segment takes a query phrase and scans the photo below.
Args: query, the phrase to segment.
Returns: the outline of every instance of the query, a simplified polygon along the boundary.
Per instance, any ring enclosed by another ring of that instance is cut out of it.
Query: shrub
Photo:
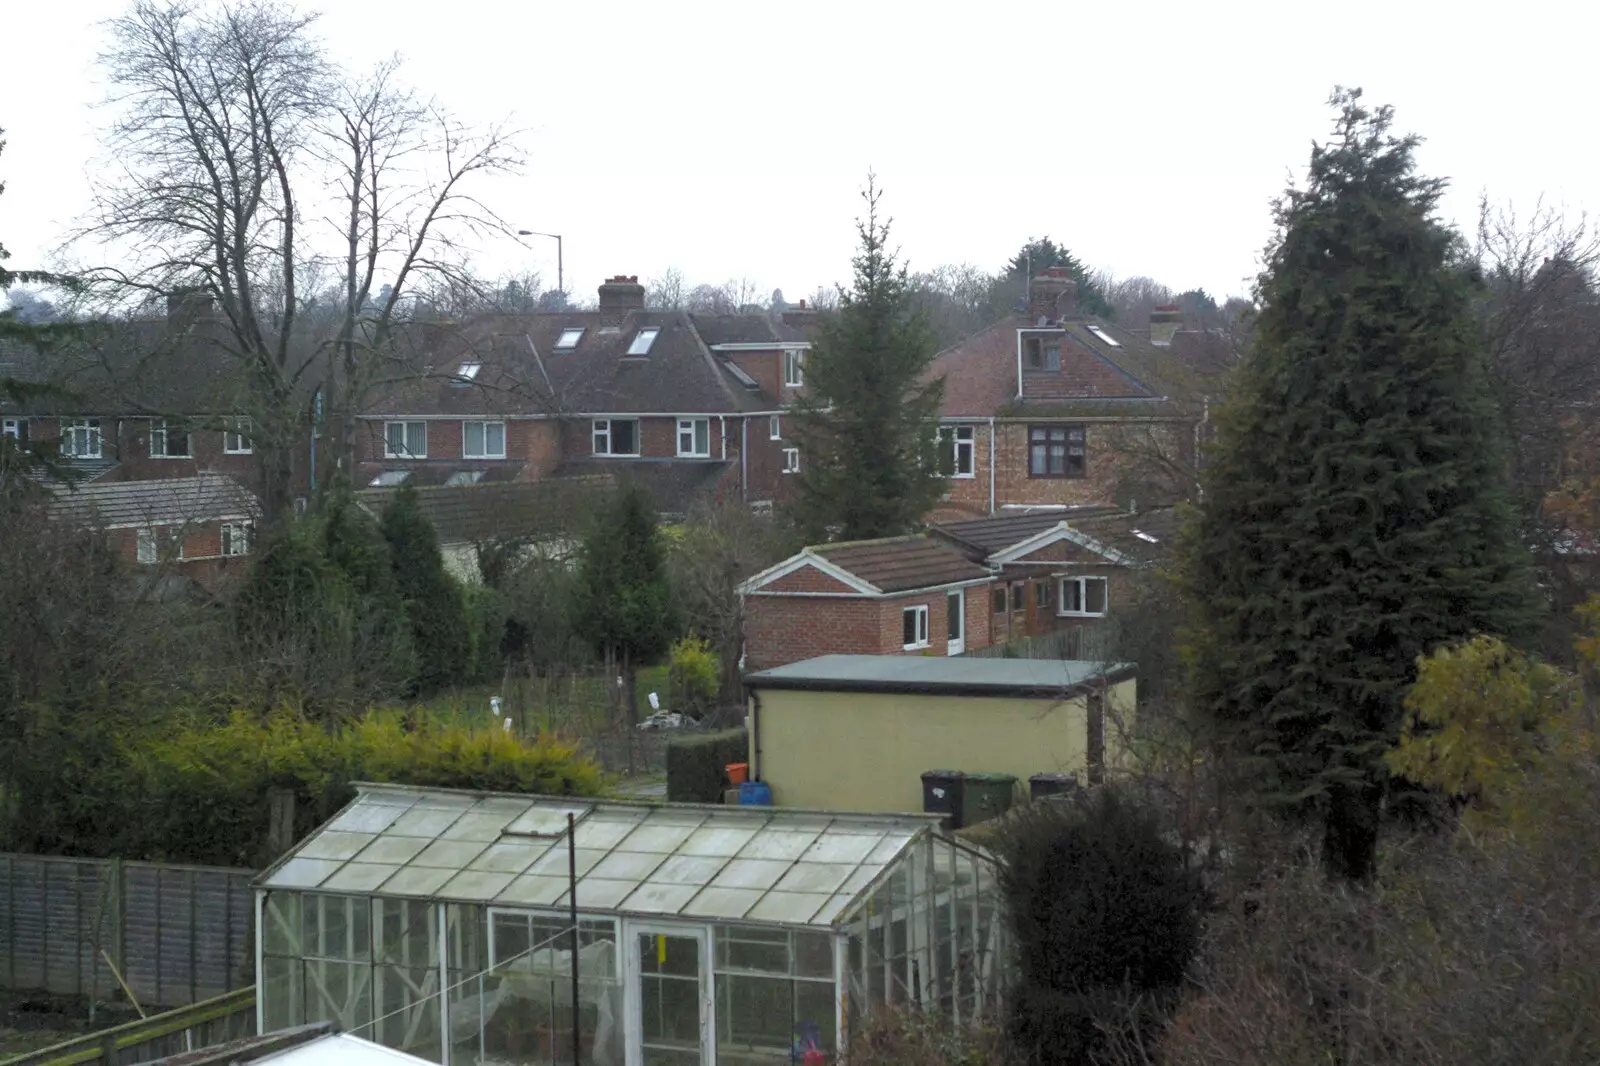
[[[702,717],[717,696],[720,680],[719,659],[706,640],[691,634],[675,642],[669,652],[668,679],[669,709],[691,714],[697,718]]]
[[[674,802],[718,803],[722,798],[726,764],[746,761],[748,754],[748,737],[743,728],[673,737],[668,743],[666,753],[667,779],[667,799]]]
[[[394,575],[410,621],[418,665],[416,689],[428,694],[461,682],[471,665],[471,639],[463,597],[458,582],[447,572],[439,547],[435,529],[419,507],[415,488],[403,485],[384,510],[381,527],[389,548]]]
[[[296,835],[305,835],[353,797],[352,782],[362,780],[467,789],[567,795],[596,795],[604,784],[599,769],[572,746],[546,737],[529,743],[499,729],[442,725],[391,711],[374,712],[332,729],[288,709],[263,716],[237,711],[220,725],[200,717],[181,722],[129,752],[129,786],[120,817],[134,828],[121,851],[128,856],[225,865],[258,866],[273,857],[264,852],[268,828],[267,792],[272,788],[289,788],[296,794]]]
[[[1074,803],[1052,802],[1025,808],[999,835],[996,846],[1003,860],[999,882],[1017,951],[1017,986],[1009,997],[1008,1038],[1021,1062],[1087,1064],[1104,1052],[1108,1031],[1134,1026],[1144,1038],[1160,1025],[1159,1010],[1174,998],[1199,941],[1199,885],[1185,867],[1180,849],[1166,840],[1153,816],[1110,789],[1100,789]]]

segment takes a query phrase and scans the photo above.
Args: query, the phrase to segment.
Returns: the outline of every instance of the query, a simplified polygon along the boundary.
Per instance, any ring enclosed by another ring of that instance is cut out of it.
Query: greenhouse
[[[992,862],[984,853],[940,834],[933,816],[836,814],[765,807],[722,807],[478,793],[362,785],[353,802],[265,872],[257,881],[259,1031],[329,1019],[351,1033],[442,1063],[631,1066],[834,1062],[850,1029],[885,1004],[919,1004],[967,1021],[993,1010],[1001,990],[1004,957]]]

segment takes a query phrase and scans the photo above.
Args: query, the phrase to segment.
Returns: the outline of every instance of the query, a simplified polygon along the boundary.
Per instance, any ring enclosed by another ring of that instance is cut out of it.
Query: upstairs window
[[[970,478],[975,477],[975,428],[970,426],[940,427],[938,431],[942,474],[947,477]]]
[[[150,445],[149,453],[152,458],[191,458],[190,438],[187,429],[172,421],[166,420],[159,420],[152,423],[149,441]]]
[[[562,351],[571,350],[577,347],[585,331],[585,327],[564,328],[555,344],[555,350]]]
[[[69,458],[86,459],[98,459],[102,457],[102,447],[101,424],[99,419],[64,421],[61,428],[61,454]]]
[[[804,352],[797,350],[789,350],[784,352],[784,383],[786,387],[797,388],[804,386]]]
[[[1025,371],[1047,372],[1060,371],[1060,342],[1053,337],[1046,337],[1038,335],[1025,335],[1023,342],[1023,367]]]
[[[772,414],[769,418],[769,439],[774,441],[782,439],[781,424],[781,416]]]
[[[28,420],[19,418],[7,418],[0,422],[0,437],[10,438],[20,443],[26,443],[28,439]]]
[[[470,459],[502,459],[506,457],[506,424],[502,421],[465,421],[463,425],[463,457]]]
[[[422,421],[395,421],[385,423],[385,457],[390,458],[425,458],[427,454],[427,424]]]
[[[920,605],[903,609],[903,649],[910,650],[928,647],[930,643],[929,632],[929,607]]]
[[[220,553],[224,556],[240,556],[249,554],[251,541],[253,537],[253,529],[250,523],[225,523],[220,528]]]
[[[225,454],[251,454],[253,447],[251,436],[251,422],[249,418],[241,417],[229,420],[223,432],[223,450]]]
[[[659,327],[646,327],[639,329],[626,352],[628,356],[639,357],[648,355],[657,337],[661,331]]]
[[[783,448],[783,461],[782,474],[794,474],[800,472],[800,449],[796,447]]]
[[[677,423],[677,453],[679,457],[695,457],[704,458],[710,456],[709,428],[709,419],[679,419]]]
[[[1079,578],[1064,578],[1060,580],[1059,616],[1095,617],[1103,616],[1107,613],[1108,601],[1108,579],[1101,577],[1083,577]]]
[[[146,528],[142,528],[137,531],[136,561],[141,565],[152,565],[158,562],[158,550],[156,537],[153,530]]]
[[[1085,429],[1080,426],[1029,426],[1029,477],[1084,477],[1086,472]]]
[[[597,456],[616,456],[635,457],[639,455],[639,425],[636,419],[598,419],[593,421],[593,454]]]

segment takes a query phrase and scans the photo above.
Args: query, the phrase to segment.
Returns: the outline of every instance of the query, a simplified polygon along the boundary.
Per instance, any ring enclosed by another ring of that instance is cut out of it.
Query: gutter
[[[746,686],[755,705],[759,705],[759,689],[803,691],[916,694],[921,695],[984,698],[1047,698],[1060,699],[1102,691],[1102,686],[1137,678],[1137,669],[1133,665],[1093,675],[1073,684],[1005,684],[955,683],[795,677],[769,677],[746,680]],[[754,745],[758,735],[752,722],[752,740]]]
[[[989,420],[990,455],[989,470],[989,505],[988,512],[992,517],[996,511],[996,474],[997,452],[996,429],[996,418],[991,416]]]

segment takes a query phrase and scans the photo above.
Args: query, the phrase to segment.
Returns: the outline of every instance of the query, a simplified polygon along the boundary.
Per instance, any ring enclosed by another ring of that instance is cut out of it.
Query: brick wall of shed
[[[948,651],[948,589],[879,599],[818,596],[749,596],[745,604],[747,669],[755,671],[828,654],[884,654],[945,655]],[[965,603],[966,648],[984,647],[991,642],[990,620],[987,611],[987,585],[959,590]],[[919,605],[929,608],[929,647],[906,651],[903,640],[904,610]]]

